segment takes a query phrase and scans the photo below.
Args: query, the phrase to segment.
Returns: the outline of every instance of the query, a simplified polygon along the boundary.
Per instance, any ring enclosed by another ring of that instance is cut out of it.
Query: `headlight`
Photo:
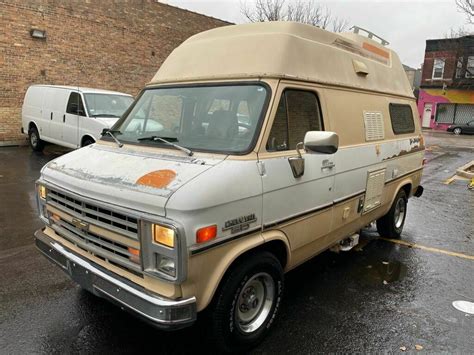
[[[36,187],[37,191],[37,199],[36,197],[38,209],[40,219],[44,222],[44,223],[49,224],[49,222],[47,216],[46,204],[47,190],[46,186],[37,183]]]
[[[152,234],[153,242],[172,248],[174,248],[175,242],[175,233],[174,229],[173,229],[156,224],[152,224]]]
[[[170,276],[175,277],[176,277],[176,265],[175,260],[172,259],[165,256],[160,255],[156,258],[158,258],[157,263],[157,269],[162,272]]]
[[[166,280],[174,282],[180,282],[184,280],[186,272],[185,267],[185,240],[178,226],[170,221],[164,220],[152,221],[142,220],[140,230],[142,266],[145,273]]]

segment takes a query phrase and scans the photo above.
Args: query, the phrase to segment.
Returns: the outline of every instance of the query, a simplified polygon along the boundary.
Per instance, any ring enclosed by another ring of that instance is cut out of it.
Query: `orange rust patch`
[[[377,47],[366,42],[364,42],[362,46],[365,49],[373,53],[383,57],[387,59],[389,59],[389,52],[388,52]]]
[[[176,176],[176,172],[172,170],[157,170],[159,171],[154,171],[140,177],[136,182],[137,184],[142,185],[158,188],[163,188],[165,187],[174,180]]]

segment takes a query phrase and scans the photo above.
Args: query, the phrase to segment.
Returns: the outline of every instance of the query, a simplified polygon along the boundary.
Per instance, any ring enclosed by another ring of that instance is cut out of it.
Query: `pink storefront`
[[[430,128],[436,130],[446,130],[448,126],[454,123],[466,123],[474,119],[474,90],[444,89],[420,89],[418,101],[418,109],[420,116],[421,123],[423,128]]]

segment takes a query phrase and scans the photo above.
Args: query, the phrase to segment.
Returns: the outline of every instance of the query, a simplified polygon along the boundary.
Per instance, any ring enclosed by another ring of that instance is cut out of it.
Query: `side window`
[[[266,147],[268,151],[273,151],[294,150],[299,142],[302,142],[307,131],[319,131],[323,130],[318,99],[314,93],[306,91],[296,90],[286,90],[281,97],[278,108],[269,137]]]
[[[410,105],[402,104],[398,104],[390,103],[389,108],[392,127],[394,133],[396,134],[413,133],[415,130],[412,110]]]
[[[75,115],[86,116],[81,96],[76,92],[72,92],[69,97],[66,110],[67,113]]]

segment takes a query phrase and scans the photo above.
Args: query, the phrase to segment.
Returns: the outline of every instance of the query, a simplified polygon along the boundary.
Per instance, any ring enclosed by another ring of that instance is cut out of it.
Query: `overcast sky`
[[[455,0],[409,0],[399,1],[377,0],[366,1],[360,0],[333,0],[331,1],[319,1],[323,6],[327,6],[334,15],[348,19],[351,26],[356,25],[368,29],[390,42],[390,47],[398,53],[403,63],[418,69],[424,60],[425,39],[443,38],[450,29],[462,26],[473,31],[474,27],[465,25],[465,16],[458,12],[455,5]],[[241,0],[161,0],[166,3],[236,23],[246,22],[240,11]],[[247,4],[251,4],[252,0],[247,0]]]

